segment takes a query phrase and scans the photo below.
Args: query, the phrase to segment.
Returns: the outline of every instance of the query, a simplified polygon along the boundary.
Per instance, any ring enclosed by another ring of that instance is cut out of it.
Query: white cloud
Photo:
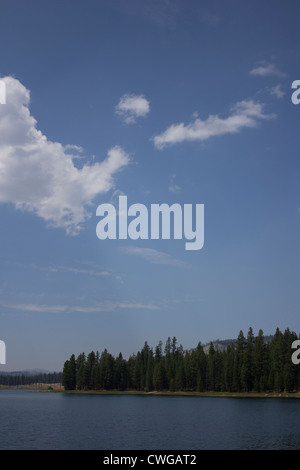
[[[270,63],[263,63],[263,64],[257,67],[253,68],[250,72],[251,75],[258,76],[275,76],[282,77],[286,75],[280,71],[274,64]]]
[[[281,89],[281,85],[277,85],[273,87],[268,88],[271,95],[277,97],[275,98],[281,99],[285,94],[285,92]]]
[[[155,310],[159,309],[159,306],[152,304],[146,304],[135,302],[117,301],[112,302],[107,302],[90,307],[70,307],[70,310],[80,312],[87,312],[108,311],[112,311],[122,309],[136,309]]]
[[[114,276],[109,272],[104,270],[86,269],[64,266],[53,266],[39,267],[35,265],[31,265],[32,268],[40,269],[39,270],[53,273],[64,272],[70,272],[70,273],[86,275],[93,277],[106,276]]]
[[[47,313],[57,313],[70,312],[87,313],[108,312],[125,309],[134,309],[157,310],[160,308],[158,305],[152,304],[145,304],[136,302],[118,301],[107,301],[109,302],[98,303],[92,306],[80,306],[76,305],[72,306],[68,305],[58,305],[36,304],[32,303],[26,304],[7,304],[1,303],[4,307],[20,311],[32,312]]]
[[[173,124],[163,133],[153,138],[154,144],[158,149],[162,149],[167,145],[178,143],[185,141],[202,141],[212,137],[226,134],[239,132],[242,128],[255,127],[260,119],[269,119],[274,117],[274,115],[267,115],[263,113],[263,105],[260,103],[256,103],[251,100],[245,100],[235,104],[231,109],[231,114],[226,118],[221,118],[217,115],[210,115],[205,122],[197,117],[190,123],[186,125],[183,123]]]
[[[28,304],[0,304],[8,308],[10,308],[15,310],[32,312],[51,313],[64,312],[68,309],[67,306],[63,305],[52,305],[36,304],[30,303]]]
[[[86,163],[80,170],[74,166],[73,159],[79,157],[74,152],[81,152],[82,148],[75,146],[64,146],[57,142],[50,141],[37,128],[37,122],[29,111],[30,93],[18,80],[11,77],[5,77],[6,89],[6,104],[0,106],[0,203],[13,203],[17,209],[33,212],[39,216],[52,226],[63,228],[70,234],[76,234],[90,215],[87,209],[97,195],[105,193],[114,187],[114,176],[116,172],[127,165],[130,160],[126,152],[120,147],[116,146],[110,149],[105,160],[90,165]]]
[[[172,174],[171,176],[170,174],[170,178],[169,191],[173,192],[177,192],[181,190],[181,187],[175,183],[176,174]]]
[[[136,247],[130,246],[132,247],[127,247],[122,249],[122,251],[128,254],[136,255],[153,264],[166,265],[181,267],[186,268],[190,266],[187,263],[172,257],[169,254],[155,250],[156,249]]]
[[[150,104],[148,100],[142,95],[128,94],[124,94],[120,99],[118,104],[115,109],[117,114],[122,117],[125,123],[134,123],[138,117],[145,117],[149,113],[150,109]]]

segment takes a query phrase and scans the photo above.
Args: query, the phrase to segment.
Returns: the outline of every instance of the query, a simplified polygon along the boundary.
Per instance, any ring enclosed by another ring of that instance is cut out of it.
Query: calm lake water
[[[125,395],[89,395],[54,393],[39,393],[17,390],[0,390],[0,449],[63,449],[148,450],[257,449],[300,449],[300,399],[279,398],[227,398]]]

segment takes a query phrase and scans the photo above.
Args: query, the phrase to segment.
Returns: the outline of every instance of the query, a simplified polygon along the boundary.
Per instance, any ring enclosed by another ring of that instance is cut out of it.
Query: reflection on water
[[[299,399],[253,398],[228,398],[125,395],[90,395],[51,393],[39,393],[16,390],[0,390],[0,449],[141,449],[145,450],[166,449],[172,450],[199,449],[300,449],[300,403]]]

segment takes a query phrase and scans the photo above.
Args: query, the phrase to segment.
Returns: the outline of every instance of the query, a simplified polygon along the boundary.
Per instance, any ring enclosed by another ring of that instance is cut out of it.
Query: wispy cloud
[[[199,17],[200,21],[214,27],[217,26],[220,20],[220,18],[216,15],[210,11],[206,9],[201,9],[200,7],[199,12]]]
[[[181,190],[181,187],[175,183],[176,174],[172,174],[171,176],[170,174],[170,178],[169,191],[173,192],[177,192]]]
[[[125,123],[129,124],[135,122],[137,118],[144,117],[149,113],[150,109],[150,104],[148,100],[142,95],[128,94],[124,94],[120,99],[118,104],[115,109],[117,114],[123,119]]]
[[[98,195],[106,193],[115,186],[115,176],[118,171],[130,163],[129,155],[119,146],[112,147],[103,161],[84,165],[80,169],[75,166],[73,160],[77,158],[82,158],[80,147],[72,145],[64,146],[60,143],[49,141],[45,135],[37,129],[37,122],[29,111],[30,93],[16,78],[6,77],[2,79],[6,85],[6,104],[0,107],[0,164],[1,168],[0,177],[0,203],[13,203],[17,209],[35,213],[53,227],[63,228],[68,234],[77,234],[91,214],[88,209],[94,199]]]
[[[282,88],[280,84],[277,85],[272,87],[271,86],[268,90],[271,95],[279,99],[284,98],[282,97],[286,94],[282,89]]]
[[[84,313],[84,312],[88,313],[91,312],[104,311],[104,312],[117,310],[122,309],[138,309],[153,310],[157,310],[160,308],[158,305],[152,304],[137,303],[129,302],[116,301],[114,302],[109,302],[91,307],[80,307],[78,306],[69,308],[73,311],[80,312]]]
[[[188,268],[190,266],[183,261],[173,257],[168,254],[154,249],[148,248],[135,247],[131,246],[132,247],[122,247],[122,251],[130,255],[136,255],[153,264],[166,265],[184,268]]]
[[[13,309],[19,311],[29,312],[50,313],[67,313],[71,312],[86,313],[109,312],[125,309],[157,310],[161,307],[158,305],[149,303],[147,304],[137,302],[117,301],[106,301],[108,302],[98,303],[92,306],[66,305],[51,305],[30,303],[10,304],[6,304],[2,303],[1,305],[7,308]]]
[[[4,306],[4,307],[20,311],[33,312],[49,313],[64,312],[68,310],[68,307],[65,305],[48,305],[42,304],[26,303],[22,303],[20,304],[0,304]]]
[[[162,149],[166,146],[186,141],[203,141],[212,137],[240,132],[243,128],[256,127],[260,119],[269,119],[275,116],[264,114],[263,110],[264,104],[250,100],[245,100],[235,104],[231,109],[231,114],[226,118],[221,118],[217,115],[211,115],[204,121],[197,117],[193,121],[188,124],[180,123],[169,126],[165,132],[153,138],[154,144],[158,149]]]
[[[101,269],[101,268],[95,265],[89,269],[81,268],[70,266],[59,266],[61,265],[55,266],[52,265],[48,266],[39,266],[35,264],[31,264],[30,267],[42,271],[52,273],[68,273],[76,275],[80,275],[92,277],[110,277],[115,279],[123,283],[123,281],[120,275],[117,275],[109,271]],[[84,264],[89,264],[88,262]],[[89,263],[92,264],[94,263]]]
[[[80,274],[99,277],[100,276],[109,276],[113,275],[109,272],[104,270],[86,269],[72,267],[64,266],[51,266],[41,267],[34,265],[31,266],[34,268],[36,268],[42,271],[53,272],[53,273],[62,272],[67,272],[76,274]]]
[[[256,76],[262,76],[260,77],[271,76],[283,77],[286,75],[278,69],[273,63],[265,63],[265,62],[260,65],[252,69],[251,68],[250,74]]]

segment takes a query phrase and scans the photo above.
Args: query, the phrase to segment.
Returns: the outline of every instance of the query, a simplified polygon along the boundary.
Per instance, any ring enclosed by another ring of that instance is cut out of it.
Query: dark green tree
[[[240,392],[242,389],[242,372],[243,360],[245,345],[245,339],[242,329],[239,333],[236,343],[234,351],[233,374],[233,391]]]
[[[265,344],[263,332],[260,328],[258,335],[255,339],[253,350],[253,386],[254,390],[258,392],[262,392],[267,390],[268,378],[268,371],[267,350],[268,346]]]
[[[76,360],[76,378],[77,390],[81,390],[85,389],[85,366],[86,362],[85,353],[80,353],[82,354],[79,354]]]
[[[69,360],[67,360],[64,364],[62,379],[62,385],[64,386],[65,390],[72,390],[76,389],[76,363],[75,356],[76,355],[72,354]]]
[[[253,356],[254,340],[254,336],[252,327],[250,327],[248,332],[247,337],[246,343],[243,352],[243,358],[241,370],[241,383],[242,389],[247,392],[251,391],[253,387]]]

